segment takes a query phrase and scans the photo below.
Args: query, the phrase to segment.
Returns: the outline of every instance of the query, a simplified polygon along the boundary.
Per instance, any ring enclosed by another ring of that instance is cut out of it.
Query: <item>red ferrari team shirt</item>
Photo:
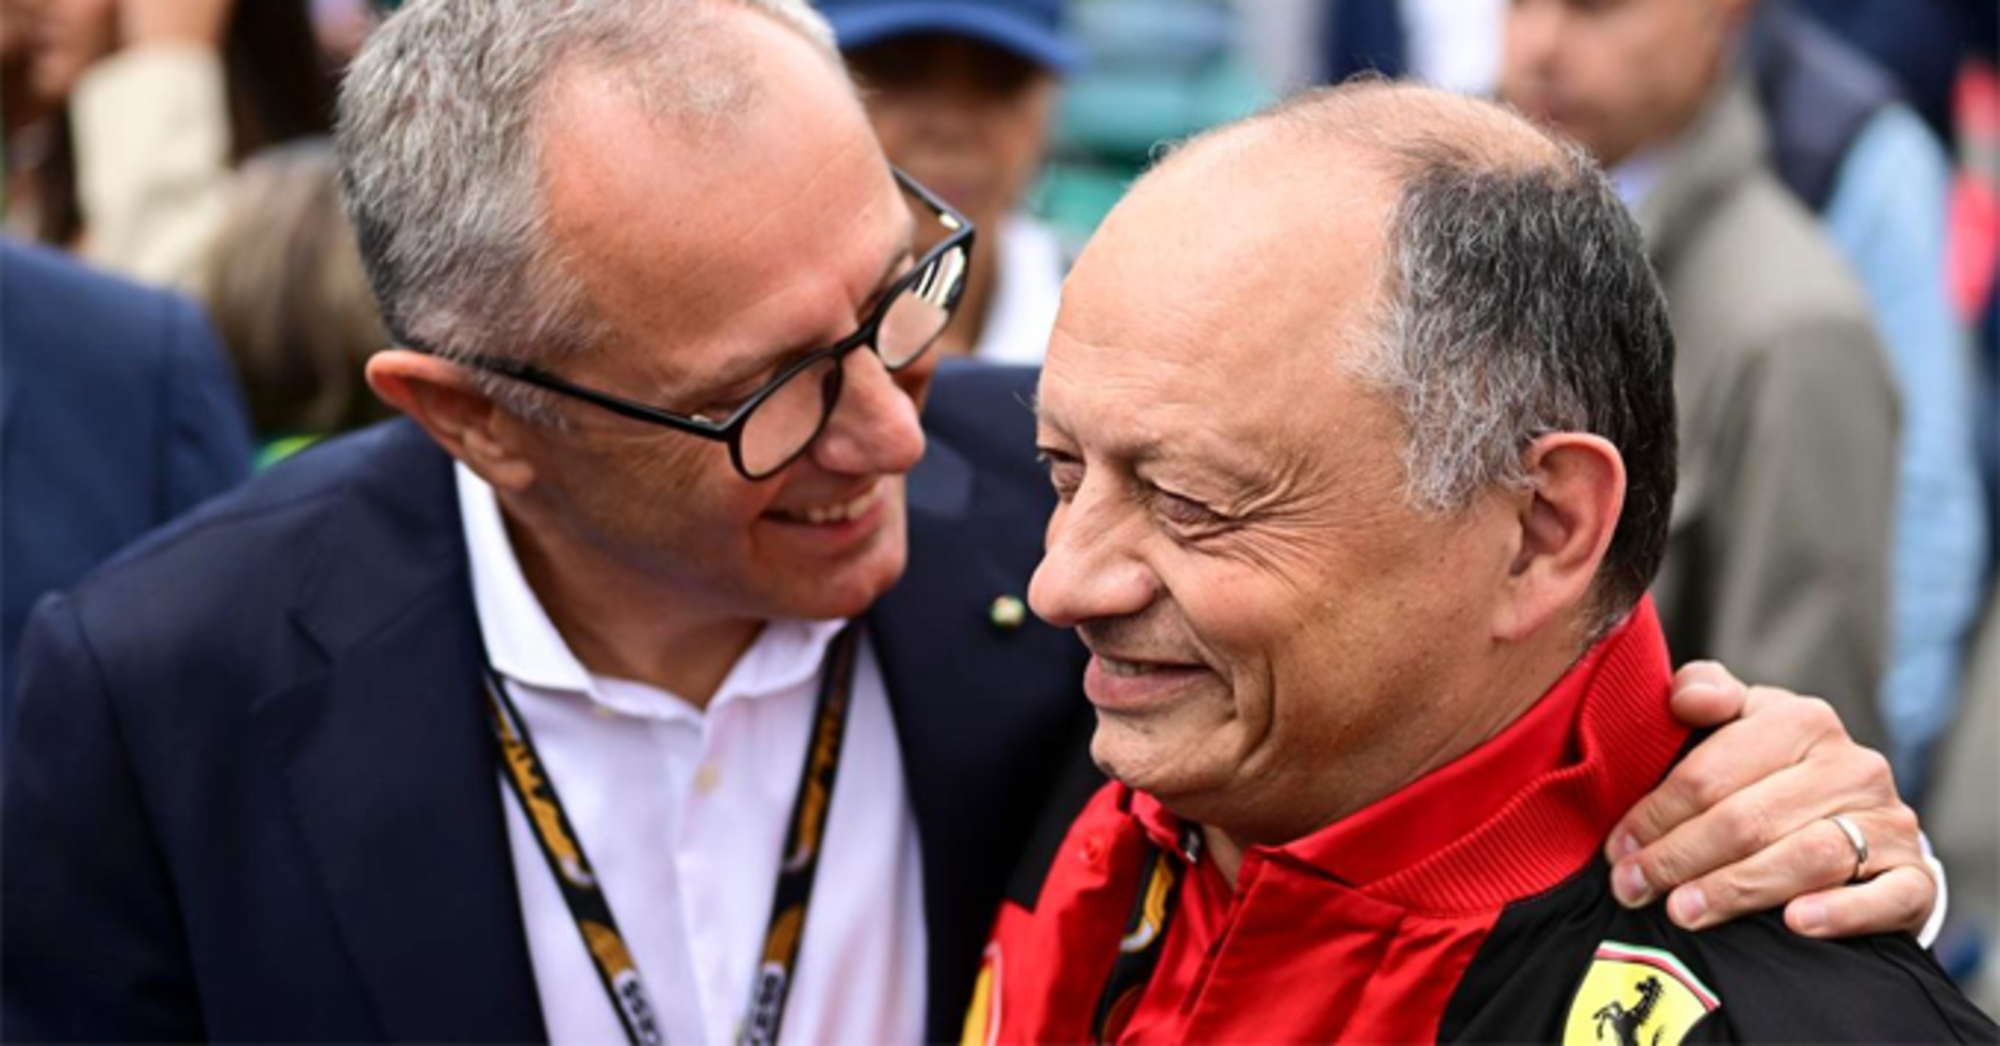
[[[1966,1003],[1908,938],[1814,943],[1788,934],[1772,916],[1696,937],[1672,927],[1659,906],[1631,913],[1612,900],[1600,849],[1608,831],[1672,766],[1689,735],[1669,714],[1670,665],[1656,615],[1649,599],[1504,732],[1445,767],[1319,832],[1285,845],[1246,849],[1234,890],[1200,850],[1198,831],[1144,795],[1114,783],[1095,794],[1053,854],[1032,895],[1011,899],[1000,914],[966,1026],[968,1043],[1081,1043],[1552,1041],[1656,1046],[1744,1038],[1992,1040],[1992,1024]],[[1832,1004],[1818,997],[1843,983],[1857,992]]]

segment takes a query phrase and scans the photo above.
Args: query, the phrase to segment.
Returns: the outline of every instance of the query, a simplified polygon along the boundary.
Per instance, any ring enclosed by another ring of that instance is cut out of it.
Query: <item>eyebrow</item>
[[[1045,431],[1059,438],[1068,439],[1067,429],[1057,420],[1045,406],[1038,389],[1028,394],[1024,404],[1033,416],[1037,426],[1037,436],[1038,440]]]

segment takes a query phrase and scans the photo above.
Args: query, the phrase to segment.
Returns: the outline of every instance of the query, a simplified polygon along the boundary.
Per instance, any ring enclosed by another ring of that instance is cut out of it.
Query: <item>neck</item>
[[[1204,826],[1202,830],[1205,850],[1232,891],[1235,889],[1245,846],[1225,832],[1211,826]]]
[[[686,593],[627,565],[603,563],[601,555],[581,554],[548,537],[549,529],[522,526],[503,498],[502,511],[510,540],[527,582],[572,653],[592,674],[634,681],[662,689],[704,710],[735,664],[762,631],[763,620],[740,616],[676,613],[694,604]]]
[[[1314,763],[1322,768],[1269,781],[1258,796],[1243,804],[1247,816],[1222,818],[1202,826],[1208,853],[1234,890],[1244,850],[1253,845],[1279,846],[1309,836],[1398,791],[1492,739],[1532,708],[1567,672],[1581,654],[1566,627],[1524,644],[1498,646],[1453,682],[1434,683],[1432,691],[1445,699],[1416,705],[1398,702],[1399,712],[1361,751]]]
[[[1435,720],[1407,750],[1413,753],[1410,770],[1341,816],[1402,788],[1457,759],[1495,737],[1522,717],[1561,680],[1588,648],[1579,648],[1572,627],[1561,627],[1526,643],[1498,646],[1472,677],[1461,681],[1460,693],[1468,699]]]
[[[1598,157],[1601,166],[1608,172],[1637,158],[1673,150],[1718,106],[1722,104],[1732,89],[1735,81],[1730,71],[1731,55],[1726,53],[1708,58],[1711,69],[1706,88],[1686,105],[1677,111],[1667,114],[1645,140],[1633,144],[1615,156],[1607,155]]]

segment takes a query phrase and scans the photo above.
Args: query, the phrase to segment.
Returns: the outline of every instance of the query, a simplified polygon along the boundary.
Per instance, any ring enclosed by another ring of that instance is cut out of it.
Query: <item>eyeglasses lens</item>
[[[753,477],[761,477],[782,468],[815,437],[832,407],[838,388],[840,359],[826,356],[800,371],[775,390],[750,415],[741,434],[739,450],[743,470]]]
[[[921,355],[942,332],[950,320],[952,301],[966,272],[967,258],[964,247],[954,247],[941,255],[902,292],[885,313],[877,335],[876,349],[889,369],[897,369],[907,365]]]
[[[742,432],[739,450],[743,470],[754,478],[768,475],[785,466],[814,439],[835,405],[844,358],[826,357],[792,376],[753,410]],[[940,255],[890,302],[877,331],[875,348],[888,370],[900,369],[915,361],[938,338],[950,320],[952,304],[965,275],[968,258],[964,247],[955,247]]]

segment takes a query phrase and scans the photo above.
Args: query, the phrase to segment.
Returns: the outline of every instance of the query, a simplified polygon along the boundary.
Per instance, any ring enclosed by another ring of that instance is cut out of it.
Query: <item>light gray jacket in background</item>
[[[1781,685],[1829,699],[1857,740],[1882,750],[1887,742],[1875,700],[1886,664],[1891,523],[1897,455],[1897,396],[1863,293],[1815,222],[1765,167],[1765,128],[1745,83],[1729,84],[1675,148],[1660,181],[1641,203],[1638,216],[1665,289],[1677,343],[1675,381],[1680,421],[1680,486],[1672,513],[1669,549],[1655,592],[1675,662],[1717,658],[1747,681]]]

